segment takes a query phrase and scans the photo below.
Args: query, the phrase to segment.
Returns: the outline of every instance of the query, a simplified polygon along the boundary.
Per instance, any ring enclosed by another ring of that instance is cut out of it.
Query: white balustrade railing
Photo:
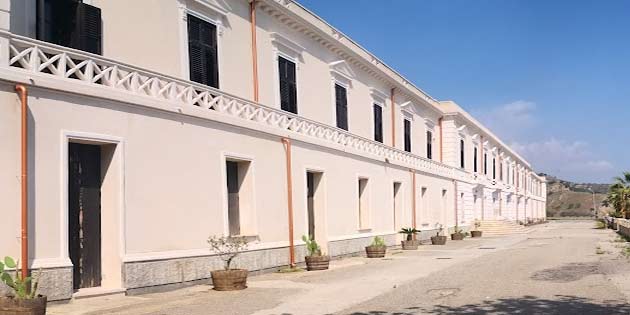
[[[76,80],[85,83],[104,86],[125,93],[129,93],[166,101],[178,106],[195,106],[238,118],[297,133],[369,154],[377,158],[399,163],[419,171],[459,180],[468,181],[472,180],[472,175],[466,171],[414,155],[350,133],[344,130],[311,120],[283,111],[246,100],[207,86],[141,69],[92,54],[8,33],[1,33],[0,36],[9,38],[9,66],[22,69],[28,72],[55,76],[65,80]]]

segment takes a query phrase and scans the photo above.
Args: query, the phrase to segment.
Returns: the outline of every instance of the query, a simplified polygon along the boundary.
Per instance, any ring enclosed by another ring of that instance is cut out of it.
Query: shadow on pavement
[[[565,314],[586,315],[599,314],[603,315],[622,314],[630,314],[630,306],[624,302],[620,301],[610,301],[598,302],[584,298],[572,296],[556,296],[559,298],[554,300],[542,299],[532,296],[524,296],[520,298],[508,298],[491,301],[486,301],[476,304],[470,304],[459,306],[449,306],[437,305],[429,308],[421,307],[412,307],[393,312],[377,311],[355,312],[350,315],[402,315],[425,314],[531,314]]]

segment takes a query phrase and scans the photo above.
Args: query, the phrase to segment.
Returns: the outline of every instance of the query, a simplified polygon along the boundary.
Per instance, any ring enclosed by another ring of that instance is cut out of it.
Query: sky
[[[381,59],[434,98],[440,100],[453,100],[473,115],[531,163],[535,170],[573,181],[605,183],[611,182],[613,177],[630,168],[630,59],[630,1],[538,0],[297,0],[305,7],[321,17]]]

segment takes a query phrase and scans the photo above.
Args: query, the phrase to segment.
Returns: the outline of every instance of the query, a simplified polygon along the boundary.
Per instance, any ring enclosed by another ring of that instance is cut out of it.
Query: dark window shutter
[[[102,33],[101,10],[99,8],[81,3],[78,3],[77,10],[76,29],[73,35],[73,47],[95,54],[102,54],[102,49],[101,45]]]
[[[376,104],[373,105],[374,127],[374,140],[382,143],[383,141],[382,119],[382,107]]]
[[[460,140],[460,166],[462,169],[465,168],[465,145],[464,140]]]
[[[280,95],[281,109],[292,113],[297,114],[297,96],[296,73],[296,64],[284,58],[280,57],[278,59],[279,75]]]
[[[478,170],[478,150],[475,146],[474,151],[474,172],[477,172]]]
[[[340,129],[348,130],[348,121],[347,112],[348,114],[347,105],[347,89],[337,84],[335,86],[336,114],[336,119],[337,127],[342,128]]]
[[[217,88],[219,87],[218,60],[217,37],[216,26],[189,14],[187,18],[188,24],[189,58],[189,66],[190,80],[206,85]]]
[[[432,159],[432,133],[431,131],[427,131],[427,157],[428,159]]]
[[[407,152],[411,152],[411,121],[410,121],[406,119],[404,121],[404,150]]]
[[[66,47],[77,48],[72,42],[77,28],[77,20],[76,15],[79,1],[75,0],[38,0],[36,5],[37,9],[36,30],[37,39]]]

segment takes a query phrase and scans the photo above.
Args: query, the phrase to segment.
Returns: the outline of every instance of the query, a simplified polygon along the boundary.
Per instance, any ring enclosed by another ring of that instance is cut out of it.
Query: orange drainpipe
[[[289,262],[290,267],[295,267],[295,259],[294,238],[293,215],[293,204],[292,181],[292,168],[291,163],[292,159],[291,154],[291,143],[290,139],[286,138],[282,138],[281,140],[285,148],[287,179],[287,204],[288,208],[289,246]]]
[[[396,147],[396,141],[395,122],[395,109],[394,96],[395,88],[391,88],[390,94],[391,112],[391,125],[392,143],[392,147]]]
[[[440,162],[443,162],[443,127],[442,129],[443,121],[443,117],[440,117],[438,120],[439,127],[440,131],[439,132],[440,138],[439,142],[440,148]]]
[[[253,83],[254,101],[259,103],[259,92],[258,71],[257,48],[256,22],[256,0],[251,0],[250,5],[251,32],[252,57],[253,75]]]
[[[416,228],[417,227],[416,220],[416,174],[415,170],[410,170],[412,177],[412,228]],[[414,237],[415,239],[415,234]]]
[[[28,159],[28,136],[27,113],[28,109],[27,98],[28,94],[27,89],[24,85],[19,84],[14,87],[20,97],[21,107],[21,272],[22,280],[28,276],[28,165],[27,167]]]

